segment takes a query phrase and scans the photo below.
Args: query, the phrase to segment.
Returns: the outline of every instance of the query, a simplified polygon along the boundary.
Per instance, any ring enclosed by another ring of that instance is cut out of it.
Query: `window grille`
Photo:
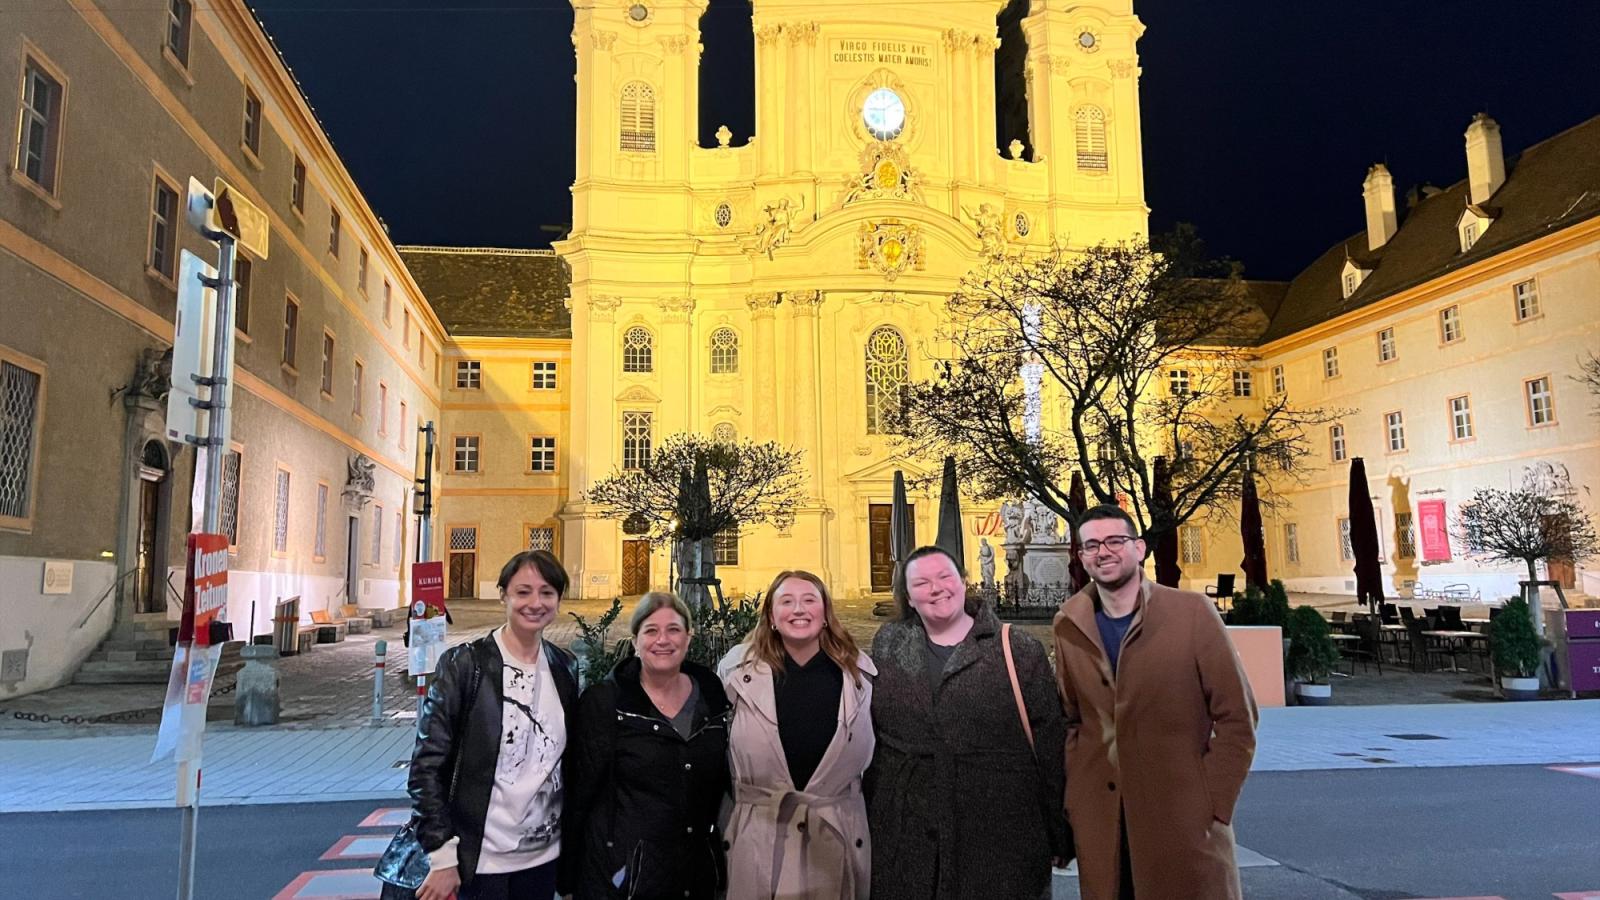
[[[452,527],[450,531],[449,548],[453,551],[475,552],[477,548],[477,527]]]
[[[1354,555],[1351,534],[1351,520],[1347,517],[1340,517],[1338,521],[1338,526],[1341,550],[1341,559],[1348,561],[1354,559]]]
[[[739,537],[737,532],[724,532],[716,534],[713,538],[713,561],[715,565],[734,567],[739,566]]]
[[[900,410],[901,394],[909,376],[909,367],[905,340],[897,330],[889,326],[880,326],[870,335],[865,351],[867,428],[869,434],[892,434]]]
[[[38,373],[7,362],[0,362],[0,517],[22,519],[28,517],[31,505],[32,471],[41,377]]]
[[[653,371],[653,338],[649,330],[642,326],[635,326],[626,330],[623,339],[623,371],[630,373],[648,373]]]
[[[320,482],[317,486],[314,550],[314,556],[320,559],[326,557],[327,515],[327,504],[329,496],[329,486]]]
[[[1183,564],[1202,564],[1204,560],[1203,530],[1199,528],[1187,526],[1180,528],[1180,544]]]
[[[714,374],[724,374],[737,373],[739,369],[739,343],[737,333],[730,328],[722,327],[713,332],[711,339],[710,371]]]
[[[1400,512],[1395,515],[1396,525],[1396,557],[1403,559],[1414,559],[1416,555],[1416,538],[1414,526],[1413,514],[1409,512]]]
[[[273,549],[275,553],[287,553],[290,485],[291,477],[288,471],[280,469],[276,472]]]
[[[551,527],[540,527],[534,526],[528,528],[527,539],[527,550],[542,550],[554,553],[555,549],[555,529]]]
[[[649,464],[652,447],[652,413],[642,411],[627,411],[622,414],[623,444],[623,468],[627,470],[641,469]]]

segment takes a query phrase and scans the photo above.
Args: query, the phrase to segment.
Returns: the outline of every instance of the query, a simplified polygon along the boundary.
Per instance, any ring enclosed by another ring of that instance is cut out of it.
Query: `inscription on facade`
[[[932,68],[933,60],[930,44],[891,40],[848,38],[832,40],[830,48],[830,60],[837,64],[864,64],[897,65]]]

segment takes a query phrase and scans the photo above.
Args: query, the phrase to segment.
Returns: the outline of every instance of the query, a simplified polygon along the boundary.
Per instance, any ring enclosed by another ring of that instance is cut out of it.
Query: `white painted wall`
[[[47,595],[43,593],[44,558],[0,556],[0,650],[29,649],[26,677],[21,682],[0,683],[0,698],[15,697],[67,683],[80,665],[109,633],[115,618],[116,597],[108,597],[79,629],[78,624],[115,581],[115,564],[105,560],[74,560],[71,593]]]

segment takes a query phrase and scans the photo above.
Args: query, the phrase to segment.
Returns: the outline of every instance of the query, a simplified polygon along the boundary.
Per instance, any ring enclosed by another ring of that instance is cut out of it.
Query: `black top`
[[[925,642],[928,652],[926,674],[929,680],[931,695],[936,698],[944,669],[947,663],[960,645],[941,645],[934,642],[929,638],[925,638]]]
[[[1137,609],[1121,617],[1113,617],[1106,614],[1103,609],[1096,609],[1095,618],[1098,631],[1106,650],[1113,675],[1116,674],[1122,643],[1131,625]]]
[[[819,649],[805,665],[798,664],[786,652],[783,671],[773,671],[774,692],[780,739],[793,784],[797,790],[804,790],[821,761],[836,732],[843,687],[843,672],[836,662]]]

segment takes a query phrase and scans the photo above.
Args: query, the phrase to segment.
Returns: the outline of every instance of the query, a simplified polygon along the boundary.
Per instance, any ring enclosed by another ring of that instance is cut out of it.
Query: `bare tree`
[[[1530,472],[1519,490],[1480,488],[1457,512],[1454,529],[1470,555],[1488,562],[1523,562],[1527,568],[1529,581],[1537,580],[1537,562],[1552,560],[1578,562],[1600,553],[1600,543],[1593,522],[1577,504],[1548,490],[1535,473]]]
[[[671,540],[700,541],[724,533],[765,523],[783,529],[792,524],[806,477],[800,467],[802,451],[787,449],[774,442],[720,442],[702,434],[682,433],[668,436],[638,469],[616,470],[591,485],[585,497],[612,518],[636,522],[654,544]],[[709,480],[710,508],[695,510],[691,491],[686,489],[698,463],[704,465]]]
[[[953,455],[967,490],[981,500],[1028,495],[1067,519],[1070,470],[1077,467],[1097,502],[1115,503],[1122,499],[1152,541],[1201,512],[1235,513],[1245,467],[1298,479],[1310,449],[1306,428],[1334,420],[1341,411],[1300,407],[1252,382],[1235,388],[1234,371],[1248,370],[1252,360],[1244,345],[1265,323],[1234,266],[1206,262],[1192,231],[1180,231],[1157,250],[1146,243],[1103,244],[1078,253],[1000,260],[969,275],[949,304],[954,323],[940,335],[949,347],[934,379],[907,387],[898,422],[907,448],[921,456]],[[1023,379],[1036,374],[1047,411],[1036,439],[1025,433],[1028,398]],[[1155,456],[1167,456],[1172,476],[1172,505],[1157,500],[1150,470]],[[1270,507],[1277,498],[1269,490],[1261,499]]]
[[[1581,374],[1573,376],[1573,380],[1583,384],[1596,399],[1596,405],[1593,411],[1596,415],[1600,415],[1600,353],[1592,351],[1580,363]]]

